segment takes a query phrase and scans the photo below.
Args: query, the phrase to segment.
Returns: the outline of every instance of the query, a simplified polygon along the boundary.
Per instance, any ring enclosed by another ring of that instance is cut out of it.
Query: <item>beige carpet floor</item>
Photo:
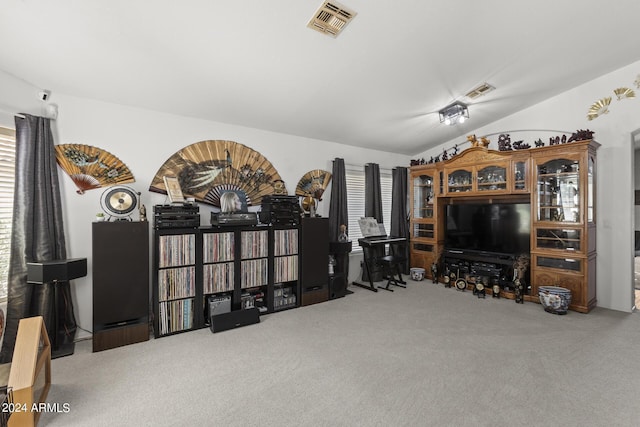
[[[68,405],[69,412],[44,412],[38,427],[111,426],[492,426],[637,426],[640,419],[640,372],[637,368],[640,351],[640,315],[595,308],[589,315],[571,312],[563,316],[547,313],[536,303],[517,304],[509,299],[478,299],[469,292],[462,292],[429,282],[409,282],[408,289],[375,293],[356,287],[348,297],[264,316],[258,324],[214,334],[204,329],[92,354],[90,341],[79,342],[74,355],[52,361],[52,385],[48,402]]]

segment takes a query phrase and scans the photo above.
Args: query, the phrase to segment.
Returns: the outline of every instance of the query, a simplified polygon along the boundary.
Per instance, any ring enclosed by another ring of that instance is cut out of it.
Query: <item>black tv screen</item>
[[[446,205],[445,248],[450,249],[471,250],[513,255],[528,254],[530,250],[530,203],[495,203],[491,204],[468,204]]]

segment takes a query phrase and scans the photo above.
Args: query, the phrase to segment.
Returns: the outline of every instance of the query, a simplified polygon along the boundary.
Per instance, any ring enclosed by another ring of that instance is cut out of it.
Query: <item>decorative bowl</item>
[[[410,276],[412,280],[417,281],[421,281],[424,279],[425,273],[425,269],[423,268],[411,268],[410,271]]]
[[[565,288],[553,286],[541,286],[539,289],[539,299],[545,311],[555,314],[566,314],[571,301],[571,291]]]

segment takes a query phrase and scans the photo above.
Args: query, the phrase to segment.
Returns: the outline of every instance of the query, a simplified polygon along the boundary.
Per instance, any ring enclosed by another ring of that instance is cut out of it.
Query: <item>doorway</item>
[[[634,212],[633,216],[634,220],[634,278],[635,311],[640,311],[640,129],[639,129],[632,133],[632,137],[634,150],[632,160],[633,158],[634,206]]]

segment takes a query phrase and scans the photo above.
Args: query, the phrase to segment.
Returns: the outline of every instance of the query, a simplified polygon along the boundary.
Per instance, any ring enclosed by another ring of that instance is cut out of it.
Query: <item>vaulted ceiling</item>
[[[323,0],[196,0],[170,1],[126,0],[94,1],[72,0],[3,0],[0,6],[0,69],[37,87],[50,90],[52,103],[59,93],[363,147],[413,155],[640,59],[637,30],[640,19],[640,3],[636,0],[597,1],[541,0],[528,3],[504,0],[438,2],[413,0],[343,0],[339,3],[356,13],[353,19],[336,38],[306,27]],[[437,111],[456,100],[469,104],[471,118],[461,126],[440,125]],[[497,89],[473,100],[464,95],[484,82]]]

